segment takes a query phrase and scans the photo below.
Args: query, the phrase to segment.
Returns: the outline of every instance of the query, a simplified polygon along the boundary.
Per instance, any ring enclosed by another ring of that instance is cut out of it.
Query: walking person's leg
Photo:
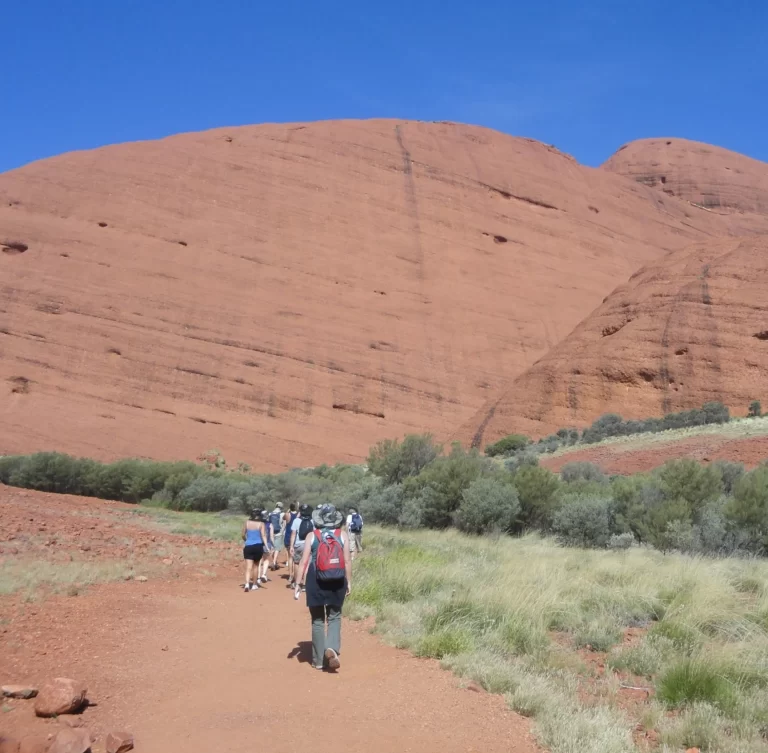
[[[341,607],[337,606],[327,606],[327,629],[326,646],[324,655],[328,662],[329,669],[338,669],[340,666],[339,656],[341,644]]]
[[[249,559],[244,560],[246,564],[245,575],[245,589],[243,590],[248,590],[251,583],[252,583],[253,561]]]
[[[363,549],[362,542],[362,533],[359,533],[354,535],[355,541],[355,547],[358,553],[362,553]]]
[[[316,607],[310,607],[312,647],[312,665],[317,669],[322,669],[324,664],[324,658],[326,647],[326,609],[323,605]]]

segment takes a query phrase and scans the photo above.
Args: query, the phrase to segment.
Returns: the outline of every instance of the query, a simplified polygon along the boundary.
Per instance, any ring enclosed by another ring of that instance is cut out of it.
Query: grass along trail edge
[[[370,530],[366,533],[366,554],[357,561],[353,592],[345,612],[354,619],[374,616],[376,632],[388,641],[415,654],[440,659],[445,667],[495,693],[504,694],[511,708],[534,719],[539,742],[553,753],[629,753],[640,750],[679,751],[693,746],[716,753],[763,753],[768,750],[768,562],[745,559],[711,559],[668,554],[637,547],[624,552],[567,549],[533,535],[517,539],[471,538],[456,532]],[[638,687],[649,688],[648,694],[631,690]]]

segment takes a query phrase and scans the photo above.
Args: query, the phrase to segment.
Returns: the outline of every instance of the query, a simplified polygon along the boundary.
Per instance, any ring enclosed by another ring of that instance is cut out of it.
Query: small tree
[[[523,525],[544,529],[549,527],[554,513],[559,505],[559,497],[561,484],[558,476],[547,469],[539,466],[523,466],[514,475],[514,484],[517,489],[522,512]]]
[[[406,478],[417,475],[439,455],[442,449],[440,445],[436,444],[430,434],[421,435],[407,435],[401,443],[396,440],[384,440],[371,448],[368,459],[368,467],[373,474],[380,477],[386,485],[402,483]]]
[[[760,401],[755,400],[750,403],[748,412],[748,416],[754,418],[762,416],[762,410]]]
[[[461,504],[456,514],[455,521],[458,528],[464,532],[481,534],[496,531],[506,533],[514,529],[520,510],[520,505],[516,488],[509,483],[491,478],[478,478],[463,491]]]
[[[611,527],[610,500],[590,497],[578,497],[567,502],[554,514],[552,527],[561,543],[568,546],[605,548],[613,532]]]

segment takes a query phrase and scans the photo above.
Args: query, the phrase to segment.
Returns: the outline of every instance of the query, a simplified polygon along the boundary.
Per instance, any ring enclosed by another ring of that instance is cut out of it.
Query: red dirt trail
[[[344,622],[341,671],[337,674],[314,672],[307,661],[310,619],[302,601],[295,602],[279,575],[262,591],[246,594],[238,587],[242,577],[238,545],[221,552],[215,576],[205,575],[199,565],[174,564],[163,577],[97,586],[78,596],[53,595],[31,605],[15,597],[0,597],[0,683],[43,682],[47,677],[66,676],[84,681],[92,704],[78,717],[96,738],[93,753],[102,753],[108,731],[126,728],[135,735],[137,753],[200,753],[268,750],[281,753],[309,747],[321,752],[345,743],[369,751],[535,753],[528,722],[506,708],[503,698],[461,688],[460,681],[433,661],[421,660],[378,641],[362,623]],[[86,531],[108,511],[119,514],[130,506],[0,488],[2,554],[8,554],[8,529],[2,524],[28,514],[34,502],[45,516],[52,501],[66,527],[69,507]],[[17,737],[58,732],[62,721],[35,719],[31,701],[9,701],[12,710],[0,715],[0,732]],[[318,740],[318,731],[330,729],[331,741]],[[174,539],[172,535],[158,533],[156,539]],[[23,544],[27,536],[14,535]]]

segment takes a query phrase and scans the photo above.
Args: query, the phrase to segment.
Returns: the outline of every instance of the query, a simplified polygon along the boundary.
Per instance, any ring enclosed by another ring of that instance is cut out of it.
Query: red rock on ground
[[[216,446],[230,462],[245,460],[261,470],[361,459],[376,440],[425,429],[444,437],[479,410],[487,398],[545,354],[637,268],[687,244],[710,236],[768,230],[764,216],[720,216],[611,172],[584,167],[552,147],[480,128],[454,124],[375,120],[229,128],[64,155],[0,175],[0,278],[3,282],[0,345],[0,454],[54,449],[102,459],[139,455],[160,458],[192,458]]]
[[[74,729],[66,728],[60,730],[49,749],[48,753],[87,753],[90,749],[92,743],[89,732],[85,729]]]
[[[117,732],[110,732],[106,739],[106,753],[127,753],[134,748],[134,741],[133,737],[130,733],[122,731]]]
[[[87,690],[83,684],[68,678],[56,678],[42,687],[36,699],[34,708],[37,716],[44,717],[50,717],[65,714],[74,713],[81,709],[86,702],[86,696]]]
[[[459,438],[483,445],[515,431],[538,437],[563,427],[587,425],[601,414],[614,411],[626,418],[643,418],[701,406],[704,402],[721,400],[731,407],[733,414],[744,415],[751,401],[765,397],[768,390],[768,237],[714,241],[671,253],[665,260],[645,267],[612,294],[563,341],[501,393],[463,427]]]

